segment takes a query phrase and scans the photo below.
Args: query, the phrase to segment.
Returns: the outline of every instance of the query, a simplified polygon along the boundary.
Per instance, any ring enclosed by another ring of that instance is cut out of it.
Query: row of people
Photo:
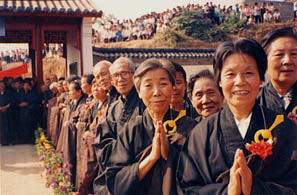
[[[63,151],[67,162],[74,164],[73,181],[80,192],[100,194],[127,194],[228,193],[232,194],[277,193],[296,193],[296,158],[296,118],[296,79],[297,65],[295,56],[297,43],[296,34],[290,27],[269,33],[262,41],[263,48],[255,41],[248,39],[240,39],[223,43],[216,51],[214,63],[214,78],[209,71],[203,71],[192,77],[188,85],[188,98],[184,97],[186,85],[186,76],[181,66],[162,59],[149,59],[141,63],[137,68],[130,59],[120,58],[112,64],[106,61],[100,62],[94,67],[95,82],[108,93],[106,113],[96,112],[102,119],[97,121],[92,132],[84,127],[84,131],[78,127],[78,121],[86,122],[79,112],[72,112],[68,128],[61,131],[57,148]],[[285,115],[285,120],[273,130],[273,153],[265,162],[256,157],[251,165],[244,159],[249,153],[244,147],[244,143],[251,143],[257,130],[270,128],[276,116],[281,113]],[[216,182],[217,177],[230,168],[227,180]],[[266,70],[271,79],[260,91],[260,86],[264,80]],[[85,139],[90,147],[81,149]],[[78,103],[83,96],[81,92],[80,98],[73,100]],[[90,186],[93,177],[93,190]],[[82,158],[83,153],[90,156]],[[59,147],[59,143],[63,143],[64,147]],[[225,105],[222,103],[225,96]],[[287,165],[282,167],[281,162]]]
[[[28,78],[24,80],[20,78],[15,79],[7,77],[0,81],[0,89],[1,95],[0,99],[1,121],[0,125],[1,129],[1,137],[0,144],[5,145],[11,144],[28,143],[34,143],[34,128],[35,130],[40,119],[36,116],[40,116],[39,109],[39,98],[36,89],[36,85],[33,79]]]
[[[137,67],[129,58],[119,58],[114,62],[102,61],[94,66],[93,75],[70,78],[65,84],[65,91],[48,103],[49,112],[48,135],[58,150],[63,152],[64,163],[72,163],[72,182],[81,194],[200,194],[227,194],[259,194],[293,194],[297,192],[296,135],[296,97],[297,61],[296,56],[297,38],[293,29],[287,28],[271,32],[262,41],[263,48],[255,41],[248,39],[241,39],[225,42],[217,48],[214,63],[214,76],[208,71],[203,71],[191,77],[188,85],[185,72],[180,65],[161,59],[147,59]],[[249,153],[244,147],[245,143],[251,143],[257,130],[270,128],[277,114],[285,114],[284,121],[271,132],[273,137],[273,153],[264,161],[257,157],[251,162],[246,162],[245,158]],[[271,80],[260,89],[266,70]],[[230,169],[225,179],[216,181],[220,174]],[[186,87],[188,96],[184,96]]]
[[[217,48],[214,63],[215,82],[224,95],[226,104],[216,112],[199,122],[181,112],[177,112],[170,106],[176,85],[175,67],[169,62],[164,60],[150,59],[140,64],[134,73],[133,80],[139,96],[146,107],[142,115],[136,114],[124,126],[116,122],[114,117],[118,112],[123,114],[126,110],[108,110],[107,116],[97,129],[97,134],[94,146],[99,167],[98,175],[94,182],[94,194],[213,194],[293,194],[297,192],[297,183],[295,175],[297,170],[296,151],[297,146],[296,141],[297,132],[296,119],[296,97],[297,61],[295,57],[297,42],[296,34],[292,29],[288,28],[269,33],[262,41],[263,49],[260,44],[253,40],[242,38],[237,40],[225,42]],[[252,162],[247,162],[245,157],[250,153],[244,146],[246,142],[251,144],[258,129],[269,129],[277,116],[282,113],[285,120],[272,130],[273,142],[272,154],[263,161],[260,157],[255,157]],[[261,85],[265,78],[266,68],[270,77],[270,82],[259,90]],[[118,70],[117,76],[123,80],[128,70]],[[221,181],[219,175],[229,169],[229,173]],[[206,90],[208,95],[213,92]]]

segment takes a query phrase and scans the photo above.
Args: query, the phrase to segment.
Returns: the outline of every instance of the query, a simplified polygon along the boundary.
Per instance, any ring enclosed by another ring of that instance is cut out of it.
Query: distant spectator
[[[257,1],[254,5],[252,13],[255,23],[260,23],[261,21],[261,8],[259,7]]]
[[[267,10],[266,11],[264,15],[264,22],[269,23],[273,22],[272,21],[273,16],[272,15],[271,11]]]
[[[297,2],[295,2],[294,5],[294,19],[296,19],[297,17]]]
[[[261,17],[261,22],[264,22],[264,15],[266,11],[266,3],[261,3],[261,9],[260,7]]]
[[[278,12],[278,8],[277,10],[276,8],[273,14],[273,19],[275,23],[279,23],[281,20],[281,16],[279,10]]]

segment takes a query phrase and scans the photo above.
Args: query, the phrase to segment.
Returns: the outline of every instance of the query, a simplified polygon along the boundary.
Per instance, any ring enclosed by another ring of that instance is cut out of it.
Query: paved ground
[[[0,160],[1,164],[0,171],[0,194],[3,195],[54,195],[53,191],[49,188],[45,188],[46,179],[41,177],[41,174],[45,175],[44,170],[42,163],[38,159],[36,149],[34,145],[17,145],[13,146],[0,146]]]

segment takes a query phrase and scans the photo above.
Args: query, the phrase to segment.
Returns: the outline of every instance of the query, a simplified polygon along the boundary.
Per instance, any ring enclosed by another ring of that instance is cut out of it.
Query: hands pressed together
[[[162,157],[163,159],[167,160],[169,148],[169,143],[167,137],[166,137],[162,122],[160,121],[158,121],[157,126],[153,140],[152,146],[152,150],[150,154],[150,156],[153,160],[157,161],[158,160]]]
[[[138,176],[139,180],[142,180],[145,176],[159,159],[162,158],[165,160],[167,160],[169,149],[169,143],[167,137],[166,137],[162,122],[158,120],[152,144],[152,149],[149,155],[141,162],[140,163],[138,169]]]
[[[252,173],[246,162],[244,154],[242,150],[238,149],[235,154],[234,161],[233,165],[230,170],[230,180],[228,186],[228,195],[240,195],[241,193],[245,195],[250,195],[251,191],[252,183]]]

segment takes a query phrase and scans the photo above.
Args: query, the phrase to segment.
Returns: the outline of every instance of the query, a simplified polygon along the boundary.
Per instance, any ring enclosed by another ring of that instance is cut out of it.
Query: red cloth
[[[28,71],[28,66],[26,62],[25,64],[18,66],[5,70],[0,71],[0,80],[3,80],[4,77],[14,77],[14,78],[23,75],[21,74],[26,74]]]

